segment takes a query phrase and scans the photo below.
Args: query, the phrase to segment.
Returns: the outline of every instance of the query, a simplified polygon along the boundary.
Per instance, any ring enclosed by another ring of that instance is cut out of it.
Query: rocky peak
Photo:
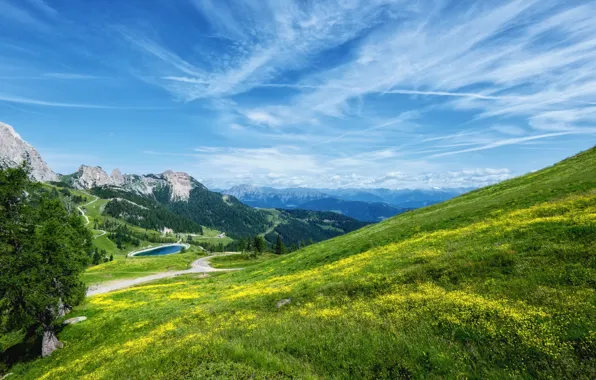
[[[15,132],[11,126],[0,122],[0,167],[16,167],[25,162],[30,166],[32,179],[43,182],[48,181],[58,181],[58,175],[52,171],[41,157],[39,153],[29,144],[23,140],[19,134]]]
[[[116,186],[120,186],[124,185],[125,181],[125,177],[124,176],[118,168],[114,169],[109,179],[109,184],[112,185]]]
[[[91,166],[81,165],[77,172],[76,171],[75,176],[74,187],[81,189],[90,189],[90,188],[103,186],[109,183],[110,178],[106,172],[102,168],[98,166]]]
[[[190,196],[190,193],[193,188],[193,181],[192,177],[188,174],[183,172],[175,172],[168,170],[161,174],[161,177],[167,182],[171,189],[171,194],[172,200],[188,200]]]

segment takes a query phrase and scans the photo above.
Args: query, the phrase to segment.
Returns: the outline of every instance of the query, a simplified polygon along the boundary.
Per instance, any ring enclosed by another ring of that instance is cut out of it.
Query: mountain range
[[[234,196],[245,204],[253,207],[266,208],[300,209],[334,211],[359,220],[369,222],[377,222],[412,209],[423,207],[447,200],[471,190],[467,188],[449,189],[404,189],[394,190],[381,188],[365,189],[326,189],[292,188],[278,189],[270,187],[261,187],[249,185],[238,185],[226,190],[214,190],[225,194]]]
[[[102,167],[81,165],[75,173],[67,175],[60,175],[53,172],[34,148],[26,142],[8,124],[0,124],[0,167],[13,167],[25,163],[30,167],[32,178],[37,181],[89,192],[103,199],[109,200],[103,211],[107,215],[132,225],[153,230],[174,229],[175,232],[202,233],[202,227],[223,231],[233,239],[261,234],[272,244],[280,234],[288,245],[293,244],[297,245],[306,240],[318,241],[334,237],[366,225],[347,216],[325,212],[302,214],[272,209],[262,210],[247,206],[231,195],[211,191],[187,173],[168,171],[158,174],[137,175],[133,174],[124,174],[117,168],[110,175]]]

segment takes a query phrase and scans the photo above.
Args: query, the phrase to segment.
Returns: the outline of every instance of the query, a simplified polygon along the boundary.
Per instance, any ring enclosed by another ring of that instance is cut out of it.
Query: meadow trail
[[[99,200],[99,197],[95,196],[95,199],[88,203],[81,206],[78,206],[77,208],[86,221],[85,225],[89,225],[90,223],[89,217],[86,214],[82,207],[86,207],[92,204],[98,200]],[[98,235],[93,236],[94,239],[96,239],[107,234],[107,231],[101,230],[95,230],[101,233]]]
[[[160,279],[175,277],[184,274],[231,271],[240,270],[243,268],[224,269],[214,268],[210,266],[209,261],[212,257],[217,257],[234,255],[240,253],[233,252],[228,253],[212,255],[198,259],[191,264],[191,268],[186,270],[163,272],[137,278],[119,280],[90,286],[87,291],[87,296],[92,296],[107,293],[112,291],[124,289],[132,286]]]

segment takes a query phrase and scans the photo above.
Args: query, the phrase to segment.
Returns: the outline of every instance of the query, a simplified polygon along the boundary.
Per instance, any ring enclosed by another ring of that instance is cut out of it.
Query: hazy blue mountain
[[[408,209],[394,206],[386,203],[374,202],[348,201],[333,197],[330,197],[307,202],[300,205],[300,209],[319,211],[333,211],[358,220],[368,222],[378,222],[398,214],[408,211]]]
[[[239,185],[226,190],[221,190],[220,192],[227,195],[233,196],[249,206],[264,208],[283,208],[285,209],[298,208],[300,204],[310,201],[329,197],[330,196],[316,189],[300,188],[277,189],[269,187],[260,187],[249,185]]]
[[[381,188],[371,189],[323,189],[297,188],[277,189],[269,187],[261,187],[249,185],[239,185],[226,190],[217,190],[222,193],[233,196],[245,204],[255,207],[264,208],[275,208],[294,209],[298,208],[323,211],[336,211],[348,216],[364,221],[378,221],[401,212],[405,209],[418,208],[445,201],[466,192],[472,189],[404,189],[394,190]],[[366,203],[375,203],[372,206]]]
[[[381,188],[375,189],[321,189],[319,190],[332,196],[347,200],[352,200],[374,202],[383,202],[401,207],[410,208],[418,208],[442,202],[472,190],[468,188],[444,189],[400,189],[396,190]]]

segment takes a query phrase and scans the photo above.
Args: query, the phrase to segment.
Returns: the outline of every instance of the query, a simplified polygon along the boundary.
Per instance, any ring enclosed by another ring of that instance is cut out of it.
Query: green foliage
[[[253,242],[252,246],[254,251],[258,254],[260,254],[264,252],[267,246],[267,244],[265,240],[262,236],[255,236],[253,240]]]
[[[231,237],[239,237],[248,236],[260,233],[264,230],[267,223],[266,216],[260,211],[247,206],[243,204],[233,197],[222,196],[221,194],[212,192],[203,187],[199,186],[191,191],[188,201],[182,201],[170,202],[169,200],[165,203],[169,209],[201,225],[224,231]]]
[[[4,332],[20,331],[37,325],[44,331],[53,331],[63,305],[70,307],[80,304],[85,294],[85,286],[78,278],[89,263],[91,254],[91,235],[76,212],[68,213],[60,199],[52,196],[52,192],[42,191],[40,186],[30,183],[28,179],[28,171],[24,168],[0,170],[0,274],[0,316],[2,324],[0,328]]]
[[[179,232],[202,233],[202,227],[198,224],[165,208],[156,204],[149,207],[139,205],[127,200],[113,199],[106,204],[104,212],[105,214],[122,220],[133,225],[148,229],[161,231],[165,228],[169,228]]]
[[[277,238],[275,246],[275,253],[279,255],[288,253],[287,252],[287,249],[280,235],[278,235]]]
[[[333,212],[326,212],[303,210],[274,210],[279,213],[278,218],[280,222],[272,228],[265,236],[266,240],[271,244],[275,244],[279,234],[283,237],[284,242],[292,246],[300,247],[305,246],[304,240],[319,242],[350,232],[369,224],[367,223],[358,221],[352,218]]]

